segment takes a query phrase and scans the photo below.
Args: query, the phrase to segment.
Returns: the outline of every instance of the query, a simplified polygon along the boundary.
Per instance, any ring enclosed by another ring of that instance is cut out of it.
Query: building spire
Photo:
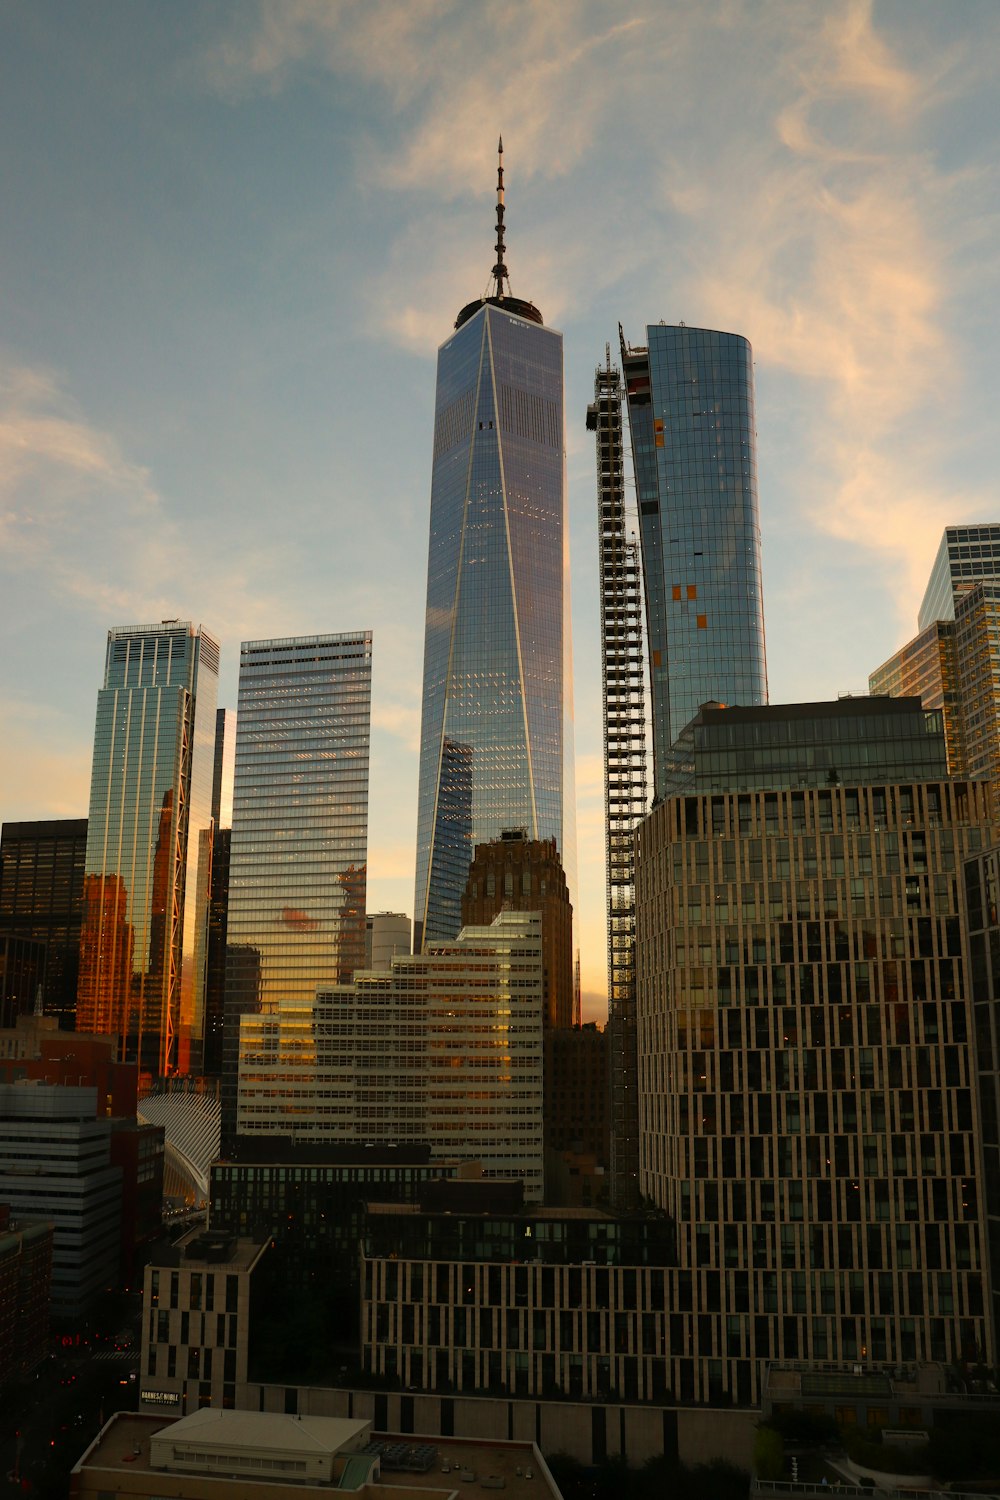
[[[510,295],[509,275],[504,260],[505,252],[504,219],[503,145],[501,134],[498,143],[497,215],[496,263],[493,269],[494,294],[499,300],[504,297],[504,283]]]

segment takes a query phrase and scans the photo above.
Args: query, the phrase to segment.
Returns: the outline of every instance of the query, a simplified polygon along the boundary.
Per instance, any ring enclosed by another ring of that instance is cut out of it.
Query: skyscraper
[[[160,624],[111,629],[108,638],[104,684],[98,695],[84,887],[84,909],[77,1007],[78,1030],[121,1032],[121,1054],[155,1077],[200,1070],[210,864],[211,791],[219,655],[218,644],[200,627],[173,619]]]
[[[918,630],[922,632],[936,620],[955,620],[958,598],[978,581],[988,579],[1000,579],[1000,522],[945,527],[918,616]]]
[[[461,900],[462,928],[487,926],[501,912],[540,913],[542,920],[542,952],[544,972],[543,1018],[546,1029],[572,1028],[574,1007],[573,912],[565,876],[553,840],[528,840],[522,830],[505,830],[500,839],[477,845]]]
[[[461,308],[452,336],[439,348],[432,479],[419,787],[414,945],[453,938],[460,928],[460,898],[475,845],[498,837],[504,828],[524,827],[532,839],[554,839],[573,893],[575,867],[563,423],[562,335],[545,327],[534,304],[512,296],[504,255],[502,142],[497,211],[497,257],[488,294]]]
[[[693,725],[690,789],[655,808],[637,830],[637,984],[640,1074],[640,1183],[643,1194],[676,1223],[679,1277],[695,1294],[673,1302],[670,1385],[679,1399],[758,1402],[766,1361],[863,1362],[865,1373],[916,1362],[993,1359],[986,1216],[989,1195],[974,1099],[977,1042],[960,904],[961,860],[989,843],[994,819],[990,784],[949,778],[940,716],[911,699],[855,699],[828,703],[703,710]]]
[[[942,709],[951,775],[994,778],[1000,784],[1000,660],[996,646],[1000,620],[1000,524],[945,528],[918,616],[919,634],[868,676],[871,694],[897,696],[912,693],[920,695],[925,708]]]
[[[661,798],[672,790],[674,744],[706,701],[753,706],[767,703],[767,693],[755,445],[752,352],[748,340],[738,335],[662,323],[648,326],[645,348],[621,342],[640,523],[649,655],[655,796]]]
[[[372,646],[370,631],[243,643],[241,650],[229,888],[222,1100],[224,1141],[230,1139],[235,1128],[240,1016],[260,1011],[272,1013],[311,1004],[317,985],[348,983],[365,955],[365,897]]]
[[[4,823],[0,837],[0,934],[45,943],[46,955],[43,989],[43,1012],[60,1018],[61,1025],[73,1026],[76,1005],[87,825],[84,818]]]
[[[602,666],[603,678],[609,1025],[611,1106],[611,1189],[614,1202],[620,1207],[634,1208],[638,1200],[638,1071],[634,958],[635,936],[634,829],[647,810],[647,737],[641,579],[638,543],[627,531],[622,418],[623,390],[619,371],[612,366],[608,346],[604,366],[595,372],[595,400],[587,409],[587,428],[596,434]]]

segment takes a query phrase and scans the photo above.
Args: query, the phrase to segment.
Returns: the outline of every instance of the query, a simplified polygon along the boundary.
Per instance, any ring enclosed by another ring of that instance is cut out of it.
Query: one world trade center
[[[496,261],[486,295],[461,308],[453,333],[438,352],[423,683],[415,905],[415,948],[455,936],[460,926],[460,903],[475,845],[519,828],[531,839],[555,839],[572,892],[575,885],[575,836],[562,340],[532,303],[512,296],[505,260],[502,143],[498,181]]]

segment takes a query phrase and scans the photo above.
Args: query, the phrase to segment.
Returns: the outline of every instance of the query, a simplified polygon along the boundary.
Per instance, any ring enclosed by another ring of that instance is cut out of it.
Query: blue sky
[[[504,132],[510,280],[565,336],[581,879],[578,920],[587,1013],[604,1013],[603,837],[592,439],[583,427],[595,369],[620,320],[633,343],[659,318],[744,333],[754,344],[768,664],[773,702],[865,689],[868,673],[908,637],[943,525],[1000,516],[998,233],[1000,7],[993,0],[806,3],[801,0],[653,0],[617,8],[584,0],[186,0],[102,0],[101,5],[38,0],[0,10],[0,584],[4,624],[0,662],[0,818],[71,816],[86,812],[94,711],[107,627],[177,616],[201,622],[223,641],[222,704],[234,705],[240,639],[370,627],[375,634],[369,905],[412,911],[417,749],[435,352],[462,304],[483,291],[491,263],[496,134]]]

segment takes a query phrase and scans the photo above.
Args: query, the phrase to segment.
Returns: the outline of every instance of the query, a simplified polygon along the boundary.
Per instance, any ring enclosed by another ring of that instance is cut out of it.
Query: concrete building
[[[665,1215],[624,1218],[594,1211],[541,1209],[470,1215],[427,1212],[414,1205],[370,1205],[363,1238],[362,1357],[366,1371],[430,1392],[506,1394],[513,1397],[556,1396],[591,1400],[664,1401],[669,1398],[671,1310],[678,1304],[667,1267],[674,1264],[673,1227]]]
[[[391,959],[396,956],[405,956],[411,954],[411,925],[409,917],[402,913],[381,912],[368,914],[366,918],[365,953],[364,970],[369,971],[387,971],[391,966]]]
[[[22,1016],[15,1027],[0,1031],[0,1083],[16,1083],[26,1080],[63,1087],[91,1087],[94,1091],[94,1117],[110,1122],[110,1164],[122,1168],[120,1271],[126,1283],[130,1278],[136,1250],[160,1231],[164,1180],[164,1131],[156,1124],[137,1118],[137,1064],[119,1062],[117,1038],[62,1031],[55,1016]]]
[[[97,1092],[94,1088],[51,1085],[26,1081],[14,1084],[0,1084],[0,1201],[8,1204],[16,1215],[50,1221],[54,1227],[52,1304],[56,1316],[78,1317],[103,1290],[117,1285],[120,1265],[123,1169],[112,1164],[112,1120],[96,1117]]]
[[[171,1248],[160,1250],[144,1273],[139,1405],[141,1411],[167,1411],[183,1415],[206,1406],[233,1408],[237,1403],[237,1386],[246,1382],[251,1277],[270,1243],[195,1229]]]
[[[0,1201],[0,1393],[13,1383],[30,1375],[48,1354],[52,1271],[53,1231],[51,1223],[12,1218],[10,1206]]]
[[[284,1137],[298,1144],[427,1142],[434,1160],[478,1161],[486,1177],[522,1178],[529,1200],[543,1196],[542,919],[536,914],[502,912],[489,927],[466,927],[453,942],[430,944],[422,955],[394,959],[389,973],[359,973],[351,985],[318,989],[312,1003],[241,1018],[237,1122],[239,1135]]]
[[[670,1387],[683,1397],[704,1400],[716,1390],[741,1402],[758,1400],[766,1361],[859,1362],[867,1368],[995,1355],[987,1235],[987,1184],[981,1163],[972,1008],[959,902],[961,863],[990,842],[994,808],[988,783],[947,780],[939,715],[925,715],[915,700],[882,699],[764,709],[703,710],[695,724],[693,784],[706,790],[665,800],[641,825],[637,837],[637,942],[642,1192],[677,1222],[678,1276],[688,1287],[673,1308]]]
[[[544,1105],[546,1152],[546,1201],[552,1206],[603,1207],[608,1195],[608,1169],[610,1161],[610,1141],[609,1032],[589,1023],[581,1027],[548,1029],[544,1037]]]
[[[461,1441],[396,1432],[373,1432],[371,1420],[285,1412],[205,1409],[168,1423],[160,1417],[119,1413],[107,1424],[72,1471],[70,1491],[73,1500],[112,1494],[123,1500],[160,1500],[166,1491],[175,1500],[243,1500],[249,1483],[260,1500],[315,1499],[348,1491],[362,1500],[452,1500],[468,1487],[503,1490],[514,1500],[560,1500],[560,1494],[536,1445],[531,1440],[517,1442],[470,1438]]]

